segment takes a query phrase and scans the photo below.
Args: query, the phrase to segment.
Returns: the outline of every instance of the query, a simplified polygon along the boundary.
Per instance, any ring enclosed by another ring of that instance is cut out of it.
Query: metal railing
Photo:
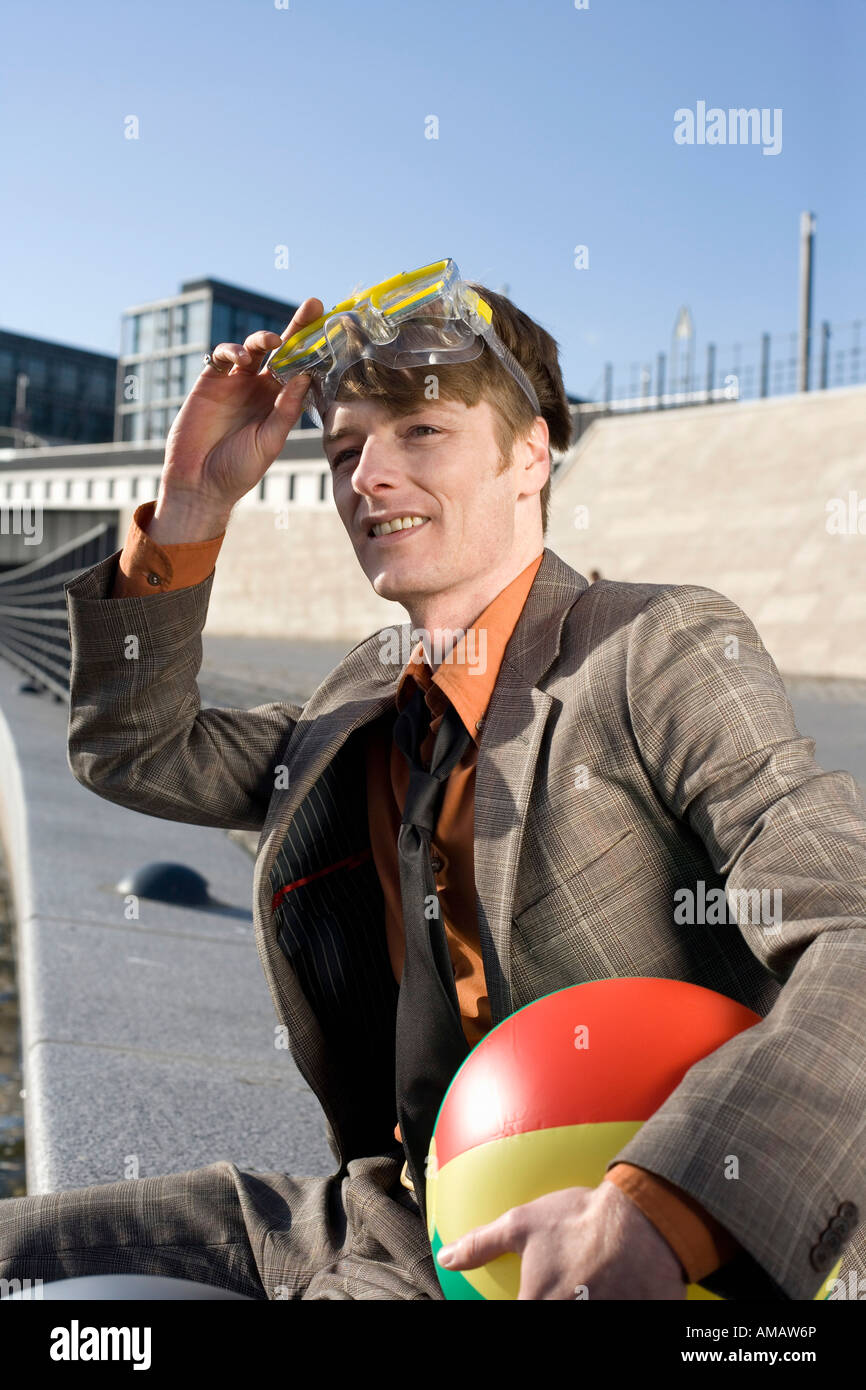
[[[0,573],[0,656],[28,674],[37,688],[52,692],[58,698],[68,701],[71,653],[69,644],[68,613],[63,583],[115,552],[116,526],[106,523],[100,523],[43,557]]]
[[[634,362],[621,369],[608,362],[590,392],[587,413],[593,419],[599,406],[610,412],[641,411],[743,399],[754,399],[798,393],[801,355],[797,332],[769,334],[719,349],[715,343],[706,344],[701,363],[692,347],[684,344],[669,354],[658,352],[654,361]],[[811,336],[808,347],[808,389],[816,390],[857,385],[866,382],[866,353],[863,340],[864,319],[835,325],[825,321]]]

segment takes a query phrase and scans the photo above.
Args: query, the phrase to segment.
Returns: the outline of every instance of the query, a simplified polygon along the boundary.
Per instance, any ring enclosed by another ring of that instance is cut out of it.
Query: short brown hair
[[[468,282],[491,307],[496,332],[530,378],[538,397],[541,414],[548,424],[550,447],[563,453],[571,443],[572,420],[559,365],[557,340],[507,298],[475,282]],[[497,440],[505,469],[510,466],[515,442],[528,433],[536,414],[528,397],[496,355],[486,346],[479,356],[467,362],[436,365],[437,389],[440,398],[460,400],[469,408],[486,399],[496,412]],[[362,359],[344,372],[335,399],[381,398],[395,415],[405,414],[423,404],[428,373],[415,368],[391,368],[370,359]],[[550,489],[549,478],[540,493],[543,532],[547,529]]]

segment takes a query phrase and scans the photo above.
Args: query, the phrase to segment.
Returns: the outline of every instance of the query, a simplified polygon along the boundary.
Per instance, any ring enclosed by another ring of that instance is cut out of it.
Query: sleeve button
[[[160,576],[153,572],[152,572],[147,575],[147,582],[154,586],[158,586],[162,582]]]
[[[832,1261],[832,1257],[830,1251],[823,1242],[819,1242],[810,1252],[810,1261],[813,1267],[820,1272],[827,1268]]]

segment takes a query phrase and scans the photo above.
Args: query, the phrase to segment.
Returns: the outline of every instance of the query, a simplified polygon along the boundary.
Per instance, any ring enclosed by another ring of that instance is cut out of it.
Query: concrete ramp
[[[782,674],[866,677],[866,390],[863,386],[792,396],[603,418],[565,455],[553,485],[547,545],[587,577],[596,568],[605,579],[703,585],[734,599],[751,618]]]

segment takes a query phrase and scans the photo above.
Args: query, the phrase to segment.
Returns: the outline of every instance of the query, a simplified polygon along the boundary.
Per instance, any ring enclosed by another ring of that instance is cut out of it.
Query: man
[[[266,1298],[440,1298],[424,1224],[423,1151],[443,1088],[462,1054],[506,1015],[555,988],[612,976],[667,976],[711,987],[753,1008],[763,1020],[699,1062],[617,1156],[597,1189],[567,1188],[516,1209],[455,1245],[451,1268],[470,1269],[510,1249],[521,1254],[521,1298],[574,1298],[678,1299],[695,1279],[723,1296],[812,1299],[841,1256],[840,1276],[865,1275],[863,1114],[866,1095],[866,813],[853,777],[816,766],[813,741],[799,736],[780,676],[747,616],[727,598],[701,586],[589,582],[544,547],[551,447],[567,448],[571,426],[553,338],[507,300],[478,285],[467,288],[493,311],[488,325],[471,309],[475,352],[434,366],[425,341],[407,367],[373,350],[375,314],[358,309],[361,340],[320,362],[303,355],[320,341],[321,301],[306,300],[283,336],[286,377],[275,379],[281,340],[265,331],[216,348],[171,429],[158,500],[139,507],[124,549],[67,584],[73,656],[68,760],[77,779],[111,801],[173,820],[261,831],[254,886],[257,942],[265,974],[299,1068],[321,1101],[337,1169],[329,1179],[240,1172],[233,1164],[0,1203],[0,1273],[51,1278],[104,1271],[180,1275]],[[261,480],[310,398],[319,406],[336,507],[365,576],[379,595],[403,603],[420,638],[405,661],[382,632],[355,646],[302,708],[277,701],[249,711],[200,710],[196,682],[214,563],[234,504]],[[782,920],[677,922],[675,893],[780,891]],[[427,830],[417,797],[446,768]],[[417,934],[421,892],[430,926],[428,959]],[[123,637],[139,635],[139,660],[125,660]]]

